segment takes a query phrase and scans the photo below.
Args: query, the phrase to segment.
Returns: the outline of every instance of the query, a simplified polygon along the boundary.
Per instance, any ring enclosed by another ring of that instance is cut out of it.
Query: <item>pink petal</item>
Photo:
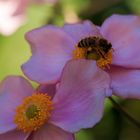
[[[140,70],[127,69],[119,67],[111,67],[111,71],[110,73],[112,80],[112,81],[111,85],[115,95],[119,96],[123,98],[131,98],[140,99]]]
[[[140,17],[136,16],[129,15],[125,16],[121,15],[114,15],[110,17],[103,23],[103,24],[101,28],[101,32],[104,37],[105,38],[111,42],[114,50],[113,55],[113,64],[121,66],[137,68],[140,68],[140,54],[139,56],[140,48]]]
[[[15,2],[17,3],[17,5],[16,9],[14,13],[14,15],[17,15],[24,14],[26,9],[29,4],[29,0],[19,0]]]
[[[14,131],[10,131],[6,133],[2,134],[0,134],[0,140],[27,140],[25,139],[29,136],[28,135],[27,133],[20,132],[22,131],[12,130]]]
[[[18,6],[18,1],[20,0],[0,0],[0,33],[4,35],[11,35],[13,33],[25,22],[25,18],[23,14],[21,14],[15,15],[16,10]]]
[[[42,83],[42,84],[48,82],[54,82],[59,79],[61,72],[65,64],[72,56],[72,52],[74,48],[74,45],[70,37],[64,32],[60,29],[56,27],[52,26],[46,26],[29,32],[26,34],[26,38],[30,45],[32,50],[33,55],[32,56],[27,63],[25,63],[22,67],[23,70],[26,76],[32,80]]]
[[[72,61],[68,63],[64,69],[60,85],[53,99],[54,105],[54,109],[51,117],[50,122],[60,127],[69,132],[73,132],[78,131],[82,128],[86,128],[91,127],[101,120],[101,118],[103,113],[103,109],[104,99],[106,95],[109,91],[109,81],[110,83],[109,75],[105,72],[100,69],[96,66],[96,62],[91,60],[79,60],[75,61]]]
[[[15,128],[16,128],[16,126],[13,121],[15,113],[15,111],[16,107],[20,104],[23,98],[32,94],[33,93],[33,89],[31,85],[28,82],[28,81],[23,78],[19,76],[10,76],[3,80],[0,86],[0,119],[0,134],[6,132]]]
[[[83,23],[73,24],[66,24],[64,25],[63,30],[69,34],[73,39],[75,43],[75,45],[82,39],[86,37],[93,36],[100,36],[100,34],[98,28],[91,22],[87,20],[88,21],[81,22]]]
[[[50,124],[46,125],[45,124],[42,128],[37,131],[33,133],[32,134],[27,140],[74,140],[74,138],[73,134],[66,132],[63,130],[62,129]]]
[[[42,84],[44,85],[39,85],[38,89],[37,87],[37,92],[42,93],[46,93],[53,98],[56,92],[56,84]]]

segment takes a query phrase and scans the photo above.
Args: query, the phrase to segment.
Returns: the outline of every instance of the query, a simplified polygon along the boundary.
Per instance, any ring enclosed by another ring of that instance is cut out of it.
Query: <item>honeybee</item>
[[[108,53],[108,52],[112,47],[111,43],[108,43],[108,41],[106,39],[97,37],[88,37],[86,38],[85,38],[80,41],[79,40],[78,47],[81,48],[87,48],[87,56],[91,54],[95,54],[96,52],[96,55],[99,57],[97,58],[101,57],[105,59],[105,54]]]

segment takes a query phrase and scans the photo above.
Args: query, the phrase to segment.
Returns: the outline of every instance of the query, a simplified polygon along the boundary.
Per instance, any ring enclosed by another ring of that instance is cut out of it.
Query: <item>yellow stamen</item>
[[[17,127],[19,130],[23,130],[25,132],[29,132],[34,131],[41,127],[43,124],[47,122],[51,114],[52,106],[52,104],[51,97],[46,94],[41,94],[42,93],[38,94],[34,94],[31,96],[25,98],[20,106],[18,106],[16,110],[16,114],[14,120],[15,124],[16,122]]]
[[[97,66],[98,66],[103,69],[108,65],[112,63],[112,50],[113,49],[109,50],[109,52],[105,54],[105,58],[102,58],[102,57],[98,60],[97,61]]]
[[[73,55],[74,53],[73,58],[74,59],[81,59],[86,57],[85,54],[85,52],[88,50],[85,48],[80,48],[76,46],[76,48],[77,49],[73,50]]]

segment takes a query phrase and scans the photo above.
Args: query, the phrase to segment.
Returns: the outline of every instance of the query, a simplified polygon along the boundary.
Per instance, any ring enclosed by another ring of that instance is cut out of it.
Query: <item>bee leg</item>
[[[106,59],[103,52],[102,51],[98,49],[99,54],[103,57],[102,58]]]

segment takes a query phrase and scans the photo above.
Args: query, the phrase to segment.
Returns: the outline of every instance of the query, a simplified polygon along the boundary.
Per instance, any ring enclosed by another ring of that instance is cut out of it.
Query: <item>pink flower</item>
[[[0,0],[0,33],[4,35],[10,35],[16,31],[20,26],[24,24],[25,20],[25,14],[24,14],[27,7],[31,2],[34,3],[48,3],[53,4],[57,2],[57,0]]]
[[[36,92],[28,82],[23,77],[15,76],[11,76],[7,78],[1,83],[0,88],[0,139],[11,140],[18,140],[25,139],[36,140],[45,140],[47,137],[47,140],[74,140],[72,133],[79,131],[82,128],[87,128],[91,127],[101,120],[103,112],[103,107],[104,99],[109,93],[110,95],[109,82],[110,82],[108,74],[97,67],[96,66],[95,62],[83,60],[77,61],[72,61],[67,64],[63,72],[60,83],[56,90],[54,89],[54,85],[47,86],[46,88],[40,86]],[[51,99],[49,95],[53,95]],[[78,69],[79,73],[76,73]],[[25,133],[21,132],[24,131]],[[53,93],[56,92],[56,94]],[[18,130],[15,129],[18,128]]]
[[[16,14],[15,13],[18,7],[19,1],[20,0],[0,0],[0,33],[4,35],[9,35],[13,33],[15,31],[23,24],[25,19],[24,15],[20,13]]]
[[[111,67],[107,71],[111,78],[111,85],[110,85],[113,90],[114,94],[123,98],[136,98],[140,99],[140,59],[139,55],[140,49],[140,19],[138,16],[128,15],[113,15],[105,20],[102,26],[98,27],[93,24],[89,21],[84,21],[83,23],[75,24],[67,24],[60,28],[50,25],[33,30],[29,32],[25,36],[30,45],[33,54],[29,60],[21,67],[26,76],[32,80],[42,83],[54,82],[59,80],[62,70],[67,61],[74,59],[81,58],[87,59],[87,63],[90,59],[96,60],[98,67]],[[94,40],[96,47],[85,47],[90,45],[89,40]]]

